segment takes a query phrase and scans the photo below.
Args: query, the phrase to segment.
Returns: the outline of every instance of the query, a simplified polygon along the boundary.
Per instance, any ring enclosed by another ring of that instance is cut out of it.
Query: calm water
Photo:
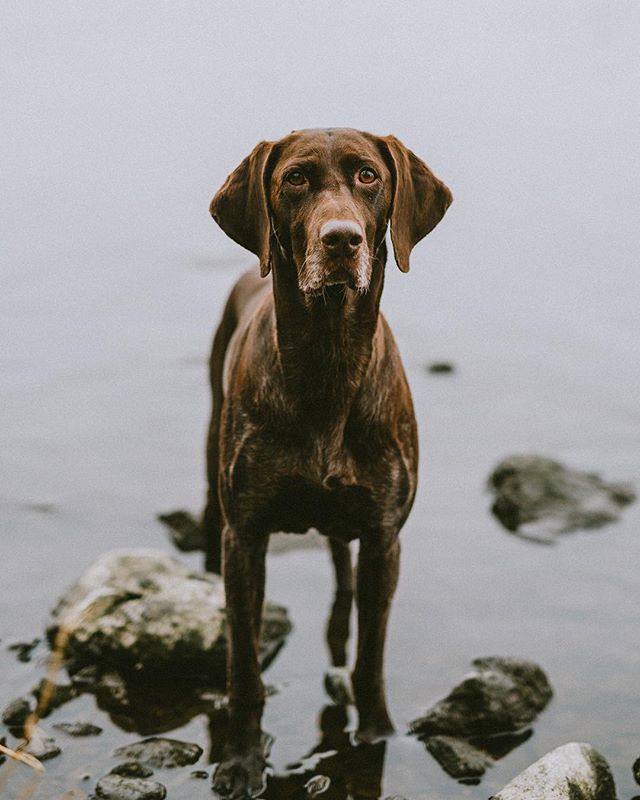
[[[5,646],[38,635],[57,596],[98,554],[117,546],[170,547],[154,514],[181,506],[199,509],[204,491],[203,446],[209,403],[205,369],[209,342],[227,291],[251,258],[224,237],[207,215],[208,200],[224,178],[260,138],[277,138],[293,128],[341,124],[400,136],[452,187],[456,200],[440,227],[417,248],[407,277],[390,265],[383,304],[403,353],[421,427],[421,483],[416,504],[403,532],[403,570],[390,625],[387,692],[399,734],[386,745],[381,792],[431,800],[487,797],[547,750],[571,740],[591,742],[612,764],[621,799],[635,794],[630,765],[640,755],[639,504],[629,508],[615,527],[566,537],[555,547],[536,546],[505,534],[489,514],[484,482],[495,462],[513,452],[539,451],[575,466],[640,484],[640,288],[637,261],[640,170],[637,143],[640,7],[637,3],[481,3],[88,3],[76,4],[23,3],[4,8],[0,52],[2,83],[2,316],[2,531],[0,535],[0,705],[29,690],[44,674],[42,658],[21,665]],[[534,726],[535,734],[488,772],[480,786],[463,788],[447,776],[418,742],[404,735],[408,722],[457,683],[474,657],[491,654],[528,657],[543,665],[556,692],[553,701]],[[279,691],[268,702],[264,726],[276,738],[271,760],[279,773],[316,746],[328,654],[322,638],[333,582],[326,552],[310,549],[270,556],[267,594],[290,608],[295,630],[266,677]],[[89,719],[106,729],[96,740],[59,740],[66,750],[31,789],[23,767],[0,779],[2,797],[83,797],[114,763],[112,748],[133,740],[84,696],[47,720]],[[174,800],[211,797],[209,783],[159,771]],[[173,734],[208,746],[207,720],[200,715]],[[424,364],[444,358],[457,364],[453,376],[429,376]]]

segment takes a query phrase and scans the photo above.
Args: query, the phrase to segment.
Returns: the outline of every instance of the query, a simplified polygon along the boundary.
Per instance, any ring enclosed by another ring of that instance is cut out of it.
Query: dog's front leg
[[[366,534],[361,538],[357,578],[358,642],[356,663],[352,678],[354,694],[359,716],[358,738],[364,741],[373,741],[394,731],[386,706],[383,671],[383,655],[388,617],[398,578],[400,546],[395,533],[391,535]]]
[[[259,657],[259,641],[264,591],[267,536],[237,531],[226,525],[223,531],[223,569],[225,586],[228,635],[227,687],[229,702],[229,726],[223,759],[215,772],[213,787],[218,794],[226,798],[246,798],[256,796],[264,789],[265,739],[260,728],[265,694],[261,676]]]

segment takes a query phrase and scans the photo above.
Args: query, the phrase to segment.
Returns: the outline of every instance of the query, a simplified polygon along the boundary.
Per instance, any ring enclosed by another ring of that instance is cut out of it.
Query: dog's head
[[[411,249],[438,224],[452,200],[451,192],[418,157],[393,136],[381,137],[349,129],[299,130],[276,142],[261,142],[229,176],[211,202],[210,212],[226,234],[259,257],[263,277],[270,273],[274,248],[280,248],[288,260],[295,262],[300,290],[311,295],[330,285],[343,284],[360,292],[368,290],[374,257],[384,238],[389,222],[396,264],[404,272],[408,272]]]

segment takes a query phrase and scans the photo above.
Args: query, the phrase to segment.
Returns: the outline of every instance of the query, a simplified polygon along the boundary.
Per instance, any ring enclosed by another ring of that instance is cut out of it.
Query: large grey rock
[[[551,459],[537,455],[516,455],[508,458],[499,463],[489,478],[489,488],[496,495],[491,511],[510,532],[520,531],[525,535],[541,537],[583,529],[596,528],[615,521],[619,518],[621,508],[635,500],[635,491],[626,484],[606,483],[598,475],[572,470]]]
[[[543,710],[552,696],[552,690],[543,670],[532,662],[500,657],[485,657],[472,661],[474,670],[444,698],[422,716],[411,723],[411,732],[423,738],[435,735],[449,735],[468,739],[517,732],[533,721],[539,712]]]
[[[489,800],[615,800],[615,785],[608,765],[604,758],[588,744],[572,742],[559,747],[548,753],[515,778],[500,792]]]
[[[99,664],[102,672],[110,668],[130,674],[153,673],[164,676],[172,672],[204,677],[211,683],[224,683],[226,670],[225,599],[222,578],[210,573],[194,573],[161,551],[139,549],[109,552],[98,559],[64,595],[53,612],[53,622],[48,631],[49,638],[53,641],[60,627],[68,629],[70,634],[65,653],[69,670],[73,674],[86,665]],[[282,644],[291,627],[285,608],[266,603],[263,619],[260,653],[263,665],[270,661]]]

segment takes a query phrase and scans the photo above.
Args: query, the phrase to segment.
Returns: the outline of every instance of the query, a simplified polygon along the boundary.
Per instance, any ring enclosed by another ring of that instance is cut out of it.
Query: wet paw
[[[224,758],[217,767],[214,773],[212,787],[219,797],[225,800],[248,800],[259,796],[264,790],[266,786],[266,761],[272,740],[267,735],[263,735],[260,745],[242,754],[234,754]]]
[[[356,734],[356,739],[361,742],[366,743],[372,743],[391,736],[394,732],[394,726],[385,710],[379,714],[360,721]]]

